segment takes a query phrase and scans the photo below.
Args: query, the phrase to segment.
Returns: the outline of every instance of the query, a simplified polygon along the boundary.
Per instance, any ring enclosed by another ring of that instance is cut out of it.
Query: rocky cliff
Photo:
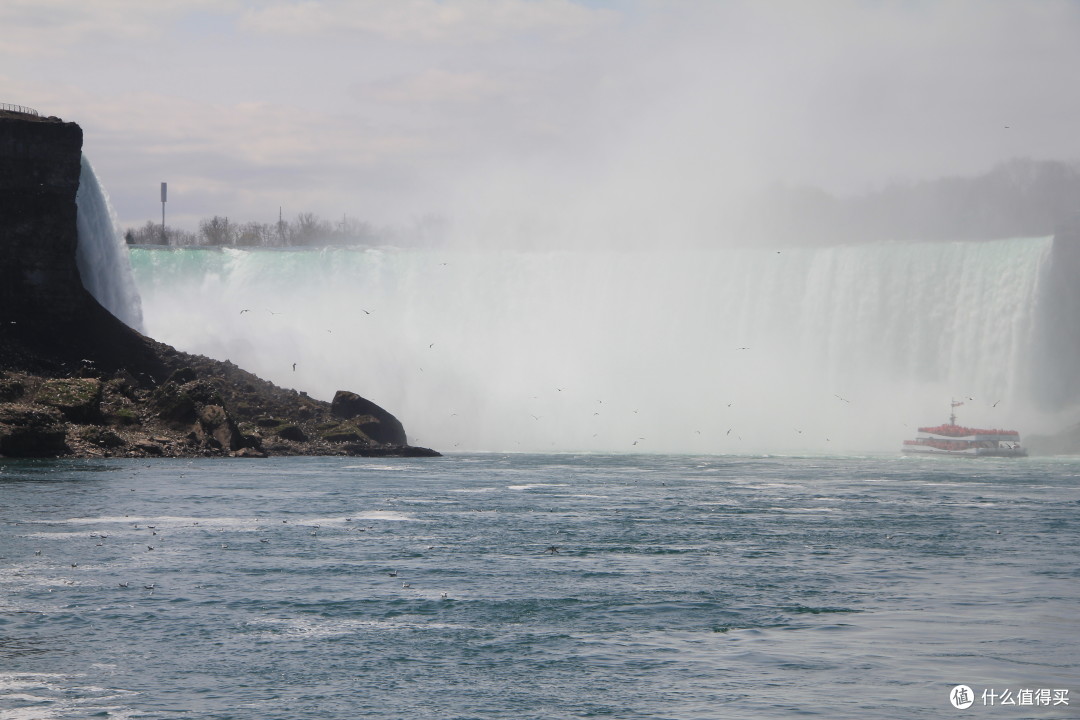
[[[77,241],[76,198],[80,175],[82,132],[78,125],[55,118],[0,111],[0,456],[264,456],[270,454],[439,455],[430,449],[410,447],[401,423],[389,412],[351,392],[339,392],[333,403],[320,402],[294,390],[280,388],[230,364],[184,353],[139,334],[112,316],[83,288],[76,262]]]

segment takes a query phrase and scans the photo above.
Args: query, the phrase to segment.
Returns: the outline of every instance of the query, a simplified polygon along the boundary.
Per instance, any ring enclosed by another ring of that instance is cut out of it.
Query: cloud
[[[104,46],[109,43],[143,42],[166,35],[177,18],[197,12],[225,13],[235,6],[234,0],[156,0],[148,3],[137,0],[96,0],[92,2],[81,2],[77,0],[6,0],[0,6],[0,27],[5,28],[2,55],[13,57],[38,58],[80,50],[88,45]]]
[[[503,83],[488,75],[477,72],[454,73],[440,68],[429,68],[418,74],[385,78],[375,82],[359,84],[354,89],[356,95],[391,104],[424,105],[439,105],[451,103],[476,103],[503,94],[507,89]]]
[[[284,35],[369,34],[396,42],[431,42],[461,45],[498,42],[524,34],[538,33],[561,38],[573,38],[614,20],[618,14],[608,10],[589,8],[567,0],[460,0],[456,2],[440,2],[436,0],[400,0],[393,2],[378,0],[310,0],[299,3],[279,3],[246,11],[242,19],[243,27],[253,32]]]
[[[230,216],[258,218],[288,198],[302,198],[305,210],[327,215],[376,213],[378,222],[423,211],[518,214],[550,222],[555,214],[615,234],[628,225],[651,230],[681,224],[703,233],[740,195],[770,182],[814,184],[833,192],[852,193],[895,179],[981,172],[1009,157],[1080,159],[1080,95],[1068,91],[1080,59],[1080,4],[1064,0],[1035,3],[959,0],[946,3],[684,1],[440,0],[262,2],[13,0],[0,4],[0,102],[23,104],[82,124],[86,146],[124,221],[147,215],[147,189],[164,179],[185,177],[202,189],[190,214],[212,214],[231,201]]]

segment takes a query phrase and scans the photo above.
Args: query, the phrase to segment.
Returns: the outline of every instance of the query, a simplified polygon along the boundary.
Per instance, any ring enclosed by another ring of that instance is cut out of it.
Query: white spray
[[[436,251],[391,249],[300,251],[133,250],[133,262],[145,303],[148,334],[183,349],[231,361],[275,382],[327,399],[338,389],[354,390],[389,409],[403,421],[413,442],[444,450],[758,452],[894,452],[918,425],[944,421],[950,398],[968,398],[961,420],[972,425],[1019,425],[1031,433],[1035,415],[1028,398],[1032,364],[1031,339],[1039,276],[1052,242],[1043,238],[975,243],[902,244],[812,249],[747,249],[617,252]]]
[[[79,188],[77,194],[77,223],[78,233],[77,264],[84,286],[102,306],[127,325],[139,331],[143,329],[141,300],[132,275],[130,260],[113,210],[106,194],[99,182],[88,159],[83,155]]]

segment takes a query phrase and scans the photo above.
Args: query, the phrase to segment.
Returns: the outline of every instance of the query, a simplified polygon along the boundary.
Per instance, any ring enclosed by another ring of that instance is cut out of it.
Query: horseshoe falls
[[[894,451],[918,426],[946,420],[951,399],[964,402],[958,419],[968,425],[1019,427],[1024,434],[1057,430],[1075,404],[1056,390],[1069,366],[1048,355],[1057,333],[1040,320],[1054,240],[1049,237],[975,242],[883,244],[805,249],[730,249],[686,251],[475,251],[378,248],[301,250],[131,249],[131,261],[143,304],[147,334],[185,351],[231,361],[269,380],[328,400],[338,388],[353,390],[392,410],[410,431],[410,442],[447,450],[737,453],[857,453]]]
[[[142,330],[142,313],[139,295],[132,274],[126,245],[121,235],[114,211],[88,159],[84,155],[81,162],[80,183],[76,198],[78,242],[76,260],[83,285],[103,306],[124,323],[137,330]]]

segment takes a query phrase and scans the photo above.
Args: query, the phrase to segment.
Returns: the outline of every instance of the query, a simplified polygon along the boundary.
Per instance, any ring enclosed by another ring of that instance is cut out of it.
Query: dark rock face
[[[82,129],[74,123],[66,123],[54,118],[43,119],[0,112],[0,246],[3,250],[4,262],[0,264],[0,318],[8,321],[28,308],[48,307],[58,314],[76,312],[83,303],[82,287],[75,261],[77,239],[75,195],[79,185],[82,139]]]
[[[0,455],[11,457],[48,457],[68,454],[70,450],[66,444],[66,428],[61,413],[54,409],[23,405],[0,405]]]
[[[338,390],[331,403],[331,413],[334,417],[346,420],[354,420],[355,425],[368,437],[377,442],[392,445],[407,445],[407,439],[403,426],[397,418],[374,403],[352,392]]]
[[[353,393],[338,393],[334,406],[273,385],[229,363],[186,354],[138,334],[111,315],[83,288],[75,260],[77,244],[76,198],[81,168],[82,130],[75,124],[0,111],[0,456],[22,457],[77,456],[210,456],[264,457],[268,454],[301,455],[381,455],[436,456],[435,450],[408,447],[403,427],[392,414]]]
[[[147,339],[111,316],[83,287],[75,259],[78,239],[76,198],[81,172],[82,129],[74,123],[0,111],[0,310],[0,367],[39,370],[56,375],[74,373],[90,358],[98,371],[113,372],[129,366],[140,373],[160,376],[164,371]]]

